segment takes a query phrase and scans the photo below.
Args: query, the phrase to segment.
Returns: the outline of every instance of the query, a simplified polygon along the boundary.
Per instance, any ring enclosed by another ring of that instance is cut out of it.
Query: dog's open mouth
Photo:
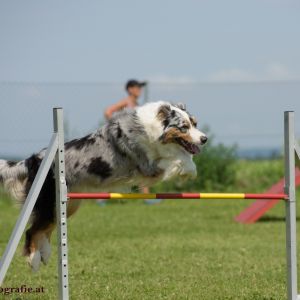
[[[180,139],[176,139],[177,143],[181,146],[188,152],[193,155],[198,154],[200,151],[200,147],[193,143],[191,143],[183,139],[179,138]]]

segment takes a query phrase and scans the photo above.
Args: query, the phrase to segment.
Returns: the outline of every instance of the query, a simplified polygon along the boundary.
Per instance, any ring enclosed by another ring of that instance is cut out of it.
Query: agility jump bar
[[[287,200],[288,196],[285,194],[266,194],[236,193],[68,193],[68,197],[70,200],[75,199],[247,199],[270,200],[278,199],[281,200]]]

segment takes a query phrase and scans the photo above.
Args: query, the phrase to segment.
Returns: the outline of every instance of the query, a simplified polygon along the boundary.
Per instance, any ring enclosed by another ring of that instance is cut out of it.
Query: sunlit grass
[[[69,258],[71,299],[253,299],[286,299],[285,239],[284,204],[280,204],[268,214],[275,220],[262,222],[252,225],[242,225],[234,222],[233,218],[249,202],[238,200],[217,201],[213,200],[171,200],[156,206],[148,206],[139,201],[129,201],[125,204],[111,205],[100,207],[93,202],[86,201],[75,217],[69,220]],[[21,245],[18,249],[4,283],[4,287],[17,287],[23,284],[33,287],[44,286],[45,294],[1,296],[5,299],[57,299],[56,241],[53,237],[53,255],[48,266],[43,266],[38,274],[32,274],[21,255]],[[0,205],[0,252],[3,252],[19,211],[2,194]]]

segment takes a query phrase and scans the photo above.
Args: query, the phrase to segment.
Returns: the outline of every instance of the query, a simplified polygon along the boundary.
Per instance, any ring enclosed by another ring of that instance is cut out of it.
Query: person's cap
[[[130,79],[132,80],[128,80],[125,86],[126,90],[130,89],[129,88],[138,86],[139,87],[143,87],[147,84],[145,83],[147,82],[143,81],[144,82],[140,81],[134,79]]]

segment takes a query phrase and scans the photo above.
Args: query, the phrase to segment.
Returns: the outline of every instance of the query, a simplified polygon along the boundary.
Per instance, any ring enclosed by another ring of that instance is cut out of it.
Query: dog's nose
[[[202,144],[205,144],[206,143],[208,139],[207,136],[201,136],[200,140]]]

